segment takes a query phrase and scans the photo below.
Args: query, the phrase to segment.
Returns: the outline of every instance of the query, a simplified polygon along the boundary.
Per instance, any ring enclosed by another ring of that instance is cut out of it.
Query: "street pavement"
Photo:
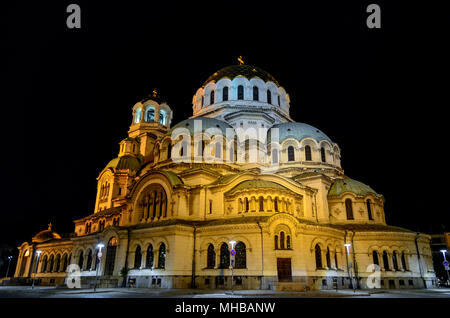
[[[333,297],[352,298],[450,298],[450,288],[428,289],[379,290],[337,290],[339,291],[329,290],[302,292],[262,290],[240,290],[232,292],[228,290],[209,290],[187,289],[158,289],[136,288],[100,288],[95,292],[91,289],[73,289],[49,287],[36,287],[32,290],[30,286],[0,286],[0,298],[175,298],[270,298],[274,297],[291,298],[303,297],[312,298]]]

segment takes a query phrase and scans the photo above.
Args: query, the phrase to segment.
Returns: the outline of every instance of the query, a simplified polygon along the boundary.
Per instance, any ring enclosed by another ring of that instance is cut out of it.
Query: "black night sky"
[[[403,1],[376,1],[382,8],[382,29],[367,29],[366,22],[368,1],[308,1],[294,7],[279,1],[243,3],[238,1],[201,3],[164,1],[142,4],[83,1],[60,1],[50,4],[46,1],[10,1],[6,7],[7,16],[2,27],[7,32],[6,41],[2,41],[6,74],[1,110],[2,128],[2,191],[0,243],[15,247],[52,223],[54,230],[61,233],[73,231],[73,220],[93,213],[96,191],[96,178],[105,165],[118,154],[120,140],[126,137],[131,120],[131,106],[157,87],[174,111],[174,124],[192,115],[192,96],[208,76],[223,67],[238,63],[236,59],[241,54],[247,63],[258,66],[272,74],[291,96],[291,117],[296,121],[308,123],[322,130],[341,147],[343,168],[348,176],[367,184],[385,196],[387,223],[425,232],[442,231],[442,224],[450,231],[450,214],[443,207],[447,162],[444,108],[448,104],[438,99],[444,85],[439,76],[443,72],[444,44],[449,38],[441,35],[437,13],[440,8]],[[68,29],[66,7],[70,2],[81,5],[81,29]]]

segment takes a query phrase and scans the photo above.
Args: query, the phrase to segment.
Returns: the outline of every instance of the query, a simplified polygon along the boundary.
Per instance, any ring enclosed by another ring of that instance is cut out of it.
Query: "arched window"
[[[279,212],[278,207],[278,197],[275,197],[274,204],[274,208],[275,212]]]
[[[84,270],[83,269],[84,258],[83,251],[80,251],[79,259],[78,264],[80,268],[80,270]]]
[[[146,118],[146,122],[154,122],[155,118],[155,109],[152,107],[151,107],[147,109]]]
[[[277,149],[273,149],[272,152],[272,163],[274,164],[278,164],[278,151]]]
[[[42,262],[41,271],[39,272],[45,272],[47,271],[47,267],[48,259],[47,255],[45,255]]]
[[[244,199],[245,203],[245,212],[248,212],[249,210],[249,201],[247,197]]]
[[[228,101],[228,87],[224,86],[226,87],[223,87],[222,92],[222,100],[224,101]]]
[[[246,247],[244,243],[242,242],[238,242],[235,247],[236,254],[235,257],[235,262],[234,267],[239,269],[240,268],[246,268]]]
[[[202,94],[201,99],[201,106],[203,109],[204,103],[204,97]]]
[[[211,244],[209,244],[207,251],[207,268],[213,268],[215,267],[215,263],[216,255],[214,250],[214,246]]]
[[[321,158],[322,162],[326,162],[326,155],[324,147],[321,147]]]
[[[327,267],[330,268],[331,268],[331,257],[329,248],[327,247],[326,257]]]
[[[54,265],[54,255],[51,255],[49,261],[49,265],[48,272],[53,272],[54,268],[53,269]]]
[[[92,265],[92,251],[90,248],[89,250],[87,259],[86,270],[90,270]]]
[[[135,112],[135,116],[134,121],[135,124],[139,123],[141,120],[141,108],[137,108]]]
[[[276,249],[280,248],[278,246],[278,235],[275,235],[274,240],[275,249]]]
[[[217,142],[215,145],[215,157],[217,158],[221,158],[222,156],[222,146],[221,142]]]
[[[394,251],[392,256],[393,266],[396,271],[398,271],[399,270],[397,258],[397,253],[398,252]]]
[[[172,150],[172,146],[169,142],[167,152],[167,159],[170,159],[171,158]]]
[[[181,146],[180,153],[180,157],[182,157],[186,155],[187,157],[187,143],[186,141],[182,141]]]
[[[259,211],[264,211],[264,199],[261,195],[259,198]]]
[[[161,243],[159,250],[158,257],[158,268],[163,269],[165,268],[166,252],[166,248],[164,243]]]
[[[150,243],[147,249],[146,256],[146,268],[152,268],[153,266],[154,260],[153,247]]]
[[[270,104],[272,103],[272,95],[270,90],[268,88],[267,93],[267,103]]]
[[[311,151],[311,147],[308,145],[306,145],[305,148],[305,159],[306,161],[310,161],[312,160]]]
[[[353,220],[354,218],[353,216],[352,201],[351,199],[346,199],[345,202],[346,211],[347,219],[349,220]]]
[[[286,248],[289,249],[291,248],[291,239],[290,235],[287,235],[286,238]]]
[[[253,86],[253,99],[254,101],[258,101],[259,99],[259,90],[257,86]]]
[[[68,264],[68,258],[67,254],[64,254],[63,257],[63,262],[62,271],[65,272],[67,268]]]
[[[321,249],[318,243],[315,247],[315,251],[316,267],[317,269],[321,269],[322,267],[322,260]]]
[[[116,238],[114,237],[113,237],[109,240],[108,245],[106,250],[105,269],[105,275],[108,276],[112,275],[114,270],[116,253],[118,243]]]
[[[141,247],[139,245],[136,247],[135,254],[134,263],[134,267],[135,269],[139,269],[141,267],[142,255],[141,251]]]
[[[335,250],[334,257],[335,265],[336,269],[339,269],[338,256],[337,254],[339,253],[336,251]]]
[[[373,262],[375,265],[379,265],[379,262],[378,255],[377,251],[373,251],[372,254],[373,258]]]
[[[373,218],[371,208],[371,203],[370,199],[367,199],[366,203],[367,205],[368,216],[369,220],[373,220]]]
[[[280,102],[280,96],[279,95],[277,97],[278,101],[278,105],[279,107],[281,103]]]
[[[401,259],[402,269],[406,271],[407,270],[408,270],[406,262],[405,252],[402,252],[401,257]]]
[[[228,244],[226,243],[222,243],[220,250],[220,261],[219,268],[224,269],[224,268],[228,268],[230,265],[230,258]]]
[[[285,249],[285,234],[282,230],[280,233],[280,249]]]
[[[202,156],[204,151],[205,146],[205,142],[203,139],[202,141],[198,141],[197,144],[197,156]]]
[[[390,270],[389,267],[388,255],[386,251],[383,251],[383,265],[385,270],[388,271]]]
[[[295,161],[295,157],[294,148],[293,146],[289,146],[288,149],[288,161]]]
[[[215,98],[215,92],[213,89],[210,94],[210,105],[214,104]]]
[[[159,121],[160,124],[165,125],[166,123],[166,117],[167,117],[165,112],[164,110],[160,110]]]
[[[243,100],[244,98],[244,87],[241,85],[239,85],[238,88],[238,100]]]

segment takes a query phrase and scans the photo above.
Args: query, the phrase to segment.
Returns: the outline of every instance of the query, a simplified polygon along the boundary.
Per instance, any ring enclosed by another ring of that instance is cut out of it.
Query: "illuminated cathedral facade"
[[[240,64],[226,67],[212,74],[196,92],[192,99],[193,116],[172,126],[172,109],[156,92],[131,107],[131,123],[127,137],[120,142],[118,156],[110,161],[99,174],[96,202],[92,214],[74,221],[75,229],[70,235],[60,235],[49,227],[21,245],[15,276],[16,281],[28,281],[34,277],[40,285],[60,285],[73,278],[75,267],[82,287],[92,287],[98,275],[98,286],[125,286],[132,280],[137,287],[158,288],[230,288],[232,281],[235,289],[259,289],[294,290],[344,288],[418,288],[434,286],[435,278],[432,263],[429,236],[385,223],[384,197],[369,186],[347,176],[341,166],[341,148],[322,131],[305,123],[296,122],[290,116],[291,101],[289,95],[272,75],[255,66]],[[372,277],[379,277],[378,283],[373,284]]]

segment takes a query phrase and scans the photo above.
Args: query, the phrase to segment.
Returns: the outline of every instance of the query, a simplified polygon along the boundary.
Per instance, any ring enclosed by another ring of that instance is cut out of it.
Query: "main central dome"
[[[228,66],[219,70],[213,74],[204,82],[203,87],[205,87],[208,83],[212,82],[216,82],[223,78],[228,78],[232,80],[236,77],[241,76],[245,77],[249,79],[256,77],[261,79],[265,82],[270,81],[274,83],[278,86],[280,86],[277,80],[269,73],[265,71],[258,67],[250,65],[243,64],[241,65],[236,65]]]

